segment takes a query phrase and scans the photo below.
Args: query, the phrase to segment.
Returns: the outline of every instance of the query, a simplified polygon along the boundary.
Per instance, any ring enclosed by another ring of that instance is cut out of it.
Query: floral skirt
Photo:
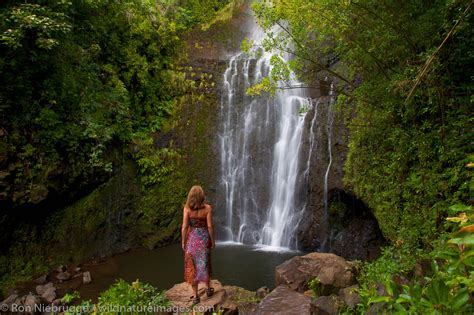
[[[210,239],[207,228],[203,227],[198,228],[191,228],[188,234],[185,250],[185,261],[184,280],[191,285],[196,285],[200,282],[209,282],[211,275]]]

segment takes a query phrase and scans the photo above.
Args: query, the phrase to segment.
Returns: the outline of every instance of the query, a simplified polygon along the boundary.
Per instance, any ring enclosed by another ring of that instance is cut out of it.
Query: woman
[[[200,186],[193,186],[189,192],[183,212],[182,237],[182,247],[185,253],[185,274],[184,272],[185,281],[192,286],[194,293],[192,297],[194,305],[200,302],[200,298],[198,294],[198,283],[203,281],[206,285],[206,294],[208,297],[212,296],[214,289],[210,287],[211,267],[210,250],[215,247],[213,226],[212,223],[212,209],[210,205],[205,202],[205,198],[203,190]]]

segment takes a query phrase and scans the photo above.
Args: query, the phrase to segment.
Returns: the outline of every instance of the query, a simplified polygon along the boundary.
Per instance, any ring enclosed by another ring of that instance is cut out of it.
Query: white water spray
[[[246,89],[257,83],[271,72],[270,54],[265,53],[258,59],[250,58],[241,52],[231,57],[223,77],[224,91],[221,102],[221,119],[222,123],[220,135],[221,171],[221,184],[222,192],[225,196],[225,233],[222,237],[224,241],[269,246],[273,248],[295,248],[295,234],[303,210],[295,198],[298,180],[304,177],[309,168],[304,162],[305,170],[301,170],[302,138],[306,113],[305,109],[313,105],[302,88],[285,89],[277,92],[275,97],[251,97],[246,95]],[[255,41],[261,40],[262,31],[255,31],[256,36]],[[299,86],[300,82],[294,81],[290,85]],[[311,129],[315,126],[313,118]]]

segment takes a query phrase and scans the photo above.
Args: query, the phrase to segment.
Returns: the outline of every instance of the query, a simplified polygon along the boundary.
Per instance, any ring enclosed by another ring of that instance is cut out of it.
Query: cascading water
[[[221,102],[221,118],[222,124],[220,136],[221,170],[221,194],[225,196],[225,231],[219,238],[226,241],[269,246],[276,248],[295,248],[295,234],[304,206],[295,198],[298,178],[305,172],[300,165],[302,137],[306,111],[312,104],[301,88],[279,90],[274,97],[251,97],[246,95],[247,88],[257,83],[271,71],[270,55],[265,53],[258,59],[249,57],[242,53],[238,53],[230,59],[223,80],[224,91]],[[296,87],[299,83],[295,81],[290,84]]]
[[[315,124],[318,117],[319,105],[320,105],[319,100],[315,100],[312,104],[314,109],[314,113],[311,122],[309,130],[309,138],[310,142],[309,149],[309,153],[306,165],[306,168],[304,172],[304,177],[307,181],[310,171],[310,170],[312,155],[313,151],[316,151],[318,143],[316,142],[315,131]]]
[[[332,109],[333,104],[335,100],[333,88],[334,90],[333,84],[331,84],[330,89],[330,94],[329,92],[330,100],[329,105],[327,108],[327,121],[326,125],[327,139],[327,143],[328,157],[329,159],[324,178],[324,190],[323,194],[324,210],[324,215],[323,222],[326,226],[329,225],[328,218],[328,209],[329,205],[328,194],[328,184],[329,174],[332,164],[333,160],[332,151],[332,131],[334,119],[334,113]],[[327,252],[328,248],[328,239],[329,235],[326,235],[322,244],[321,249]]]

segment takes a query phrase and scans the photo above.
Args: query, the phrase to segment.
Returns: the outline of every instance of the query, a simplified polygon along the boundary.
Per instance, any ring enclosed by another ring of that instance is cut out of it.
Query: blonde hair
[[[189,191],[186,203],[186,207],[187,207],[192,210],[197,210],[201,209],[205,207],[205,197],[204,192],[201,186],[195,185]]]

